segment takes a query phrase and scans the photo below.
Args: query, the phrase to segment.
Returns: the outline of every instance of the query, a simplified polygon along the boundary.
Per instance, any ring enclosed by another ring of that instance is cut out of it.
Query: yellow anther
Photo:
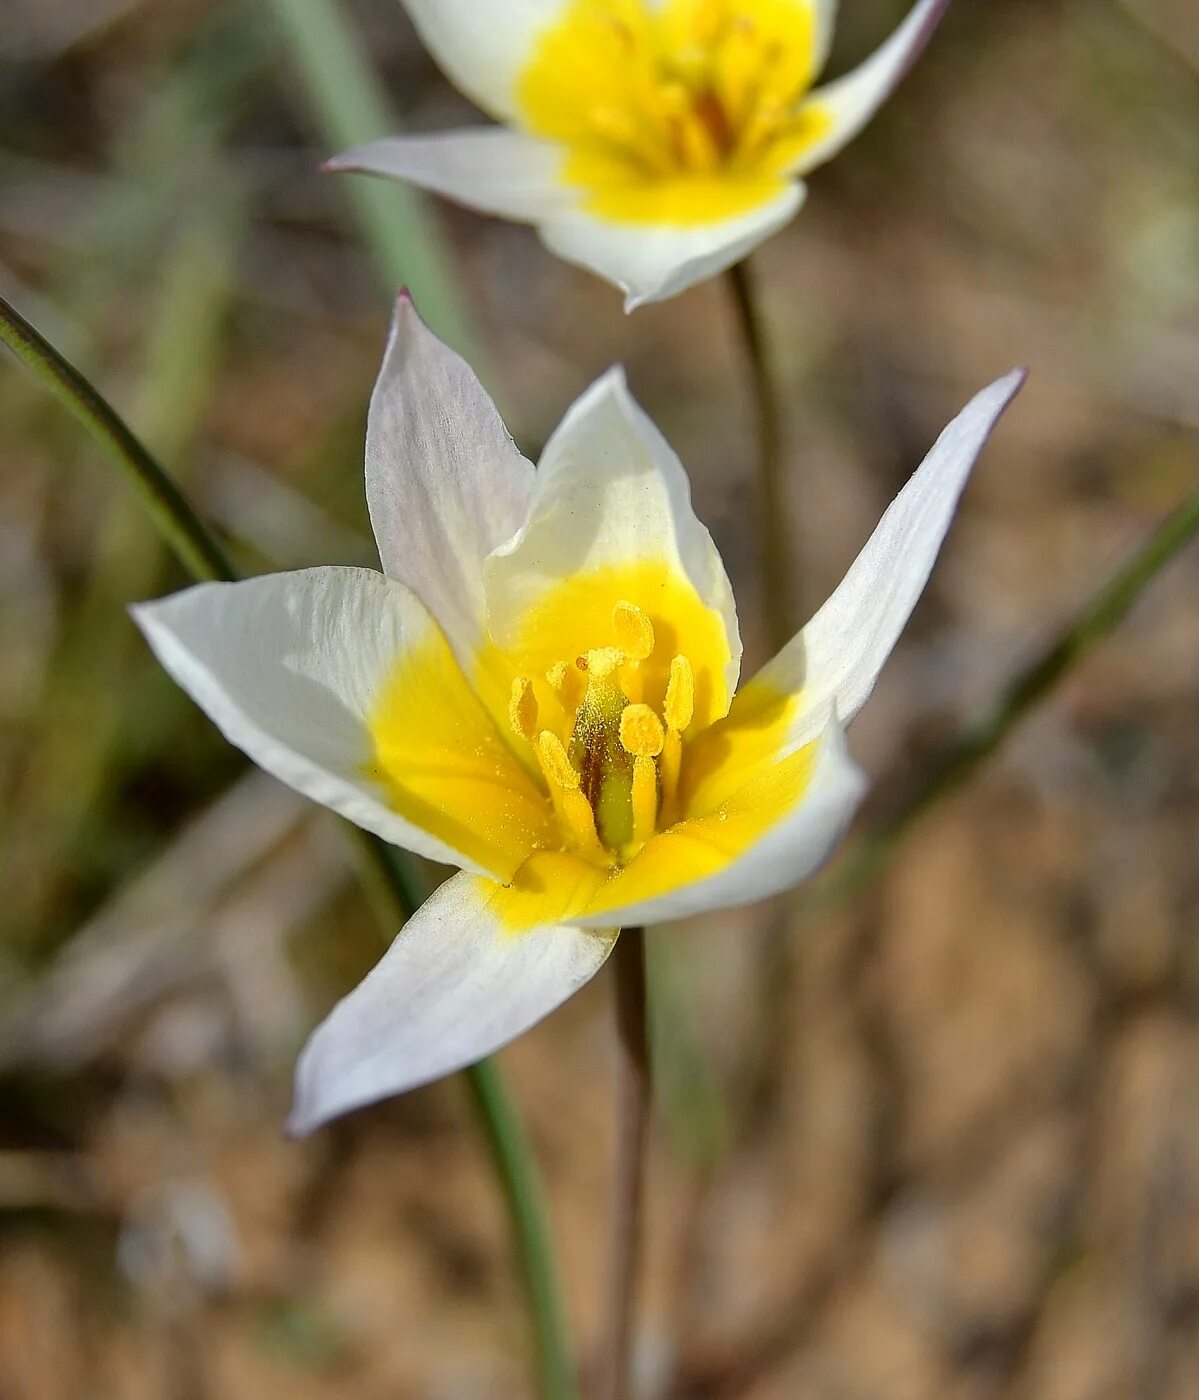
[[[629,704],[621,713],[619,733],[621,745],[630,754],[651,759],[655,757],[662,751],[665,735],[663,725],[657,714],[646,704]]]
[[[536,731],[538,715],[538,706],[531,681],[526,677],[515,677],[511,685],[508,714],[511,727],[516,734],[527,741],[532,741]]]
[[[571,762],[560,739],[550,731],[542,731],[537,737],[535,747],[542,771],[550,790],[551,801],[568,838],[569,844],[590,860],[605,865],[611,864],[611,857],[600,841],[597,833],[594,813],[586,795],[582,792],[580,775]]]
[[[538,757],[544,774],[551,787],[563,791],[574,791],[580,787],[580,775],[572,764],[560,739],[550,731],[544,730],[538,735],[536,743]]]
[[[694,715],[695,693],[695,682],[693,669],[685,656],[677,654],[671,662],[667,689],[663,708],[666,725],[670,730],[680,734],[688,728]]]
[[[576,659],[576,665],[579,670],[598,680],[604,680],[611,676],[625,660],[624,654],[617,646],[594,649]]]
[[[627,660],[644,661],[653,653],[655,642],[653,625],[647,614],[635,604],[625,600],[616,602],[613,610],[612,619],[617,645],[624,653]]]
[[[579,705],[586,690],[586,683],[583,676],[575,665],[561,660],[546,673],[546,680],[557,696],[565,710],[572,715]]]
[[[658,814],[658,793],[656,768],[652,756],[638,755],[634,761],[631,790],[632,822],[632,847],[637,850],[648,841],[656,829]]]

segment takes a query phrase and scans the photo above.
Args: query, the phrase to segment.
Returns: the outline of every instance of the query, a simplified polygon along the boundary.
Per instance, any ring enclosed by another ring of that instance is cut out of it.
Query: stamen
[[[697,107],[692,107],[685,116],[680,116],[673,122],[672,129],[683,169],[704,172],[715,170],[721,162],[721,151],[712,127],[705,114]]]
[[[579,790],[580,784],[580,775],[571,762],[560,739],[550,731],[544,730],[537,736],[537,754],[547,781],[552,787],[565,791]]]
[[[682,655],[676,655],[671,662],[667,689],[663,708],[664,716],[668,729],[680,734],[688,728],[694,716],[695,688],[694,672],[688,659]]]
[[[537,737],[536,750],[555,808],[572,844],[587,858],[606,865],[611,863],[611,857],[600,842],[591,805],[580,786],[580,775],[571,762],[561,741],[551,731],[543,731]]]
[[[629,660],[644,661],[652,654],[656,642],[652,622],[646,613],[637,605],[626,600],[616,602],[613,610],[612,621],[617,645]]]
[[[593,809],[581,791],[565,792],[562,797],[561,813],[574,845],[582,855],[599,864],[610,866],[613,862],[613,858],[600,841],[597,832]]]
[[[644,704],[630,704],[623,711],[620,718],[619,738],[622,746],[629,754],[652,759],[662,752],[665,734],[661,720],[649,706]]]
[[[513,679],[510,692],[508,716],[511,727],[518,737],[531,742],[536,732],[538,715],[538,706],[531,681],[527,677],[519,676]]]
[[[661,824],[664,828],[672,825],[676,819],[676,807],[681,766],[682,742],[678,731],[672,728],[665,733],[663,748],[658,761],[658,770],[661,786]]]
[[[640,849],[653,835],[657,826],[658,810],[657,772],[653,758],[640,753],[634,760],[631,791],[633,837],[632,844],[635,849]]]
[[[693,670],[687,658],[680,654],[672,659],[663,710],[667,728],[658,767],[661,784],[661,822],[664,827],[675,821],[682,752],[682,733],[690,724],[694,715],[695,683]]]
[[[565,711],[572,716],[578,708],[586,689],[586,682],[577,667],[565,661],[559,661],[546,674],[546,680],[559,699]]]
[[[762,96],[744,120],[738,138],[738,145],[742,155],[750,155],[776,134],[786,115],[785,106],[773,96]]]

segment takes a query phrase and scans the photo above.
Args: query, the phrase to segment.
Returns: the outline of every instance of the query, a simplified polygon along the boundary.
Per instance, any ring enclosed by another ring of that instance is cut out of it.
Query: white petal
[[[318,568],[233,583],[205,583],[131,611],[162,665],[233,743],[282,782],[388,841],[435,860],[478,871],[514,869],[526,853],[515,850],[486,859],[469,857],[454,838],[435,836],[394,810],[396,800],[369,775],[377,755],[367,719],[399,661],[430,640],[445,650],[425,609],[404,586],[366,569]],[[460,676],[452,694],[443,686],[439,749],[452,752],[490,746],[487,773],[495,786],[495,767],[508,753]],[[488,842],[468,812],[429,815],[428,819],[478,853]],[[527,806],[537,821],[536,794],[523,794],[523,771],[510,759],[513,796],[498,824],[506,824]],[[430,752],[434,791],[442,791],[448,765],[442,753]],[[429,805],[422,785],[413,808],[421,813]]]
[[[424,1084],[483,1058],[529,1029],[591,979],[609,955],[616,932],[588,931],[558,924],[516,933],[500,925],[488,903],[489,882],[461,874],[440,887],[405,926],[379,964],[332,1012],[311,1037],[297,1065],[294,1106],[288,1131],[299,1136],[348,1111]]]
[[[801,206],[806,193],[802,184],[791,183],[751,212],[707,224],[658,225],[646,222],[620,223],[579,209],[546,219],[538,227],[545,244],[559,256],[594,272],[624,291],[626,312],[645,303],[667,299],[733,265],[786,224]]]
[[[838,6],[838,0],[811,0],[815,14],[815,72],[819,74],[827,61],[834,37]]]
[[[452,82],[484,110],[498,119],[511,119],[518,114],[516,91],[521,73],[531,57],[541,33],[561,16],[568,0],[402,0],[425,45]]]
[[[1025,370],[1016,370],[979,393],[940,435],[934,447],[889,508],[834,594],[803,629],[760,673],[760,678],[783,693],[800,693],[803,703],[792,738],[801,744],[817,731],[831,706],[847,725],[862,707],[924,588],[970,472],[998,420],[1025,381]]]
[[[514,445],[491,399],[469,366],[428,329],[405,294],[397,301],[388,345],[369,409],[366,451],[366,494],[384,573],[410,587],[440,624],[462,668],[471,676],[475,651],[485,629],[482,561],[500,543],[510,538],[525,520],[535,470]]]
[[[370,173],[405,180],[481,212],[524,222],[536,222],[573,207],[578,201],[577,192],[571,190],[559,179],[564,157],[558,146],[495,126],[424,135],[385,138],[346,152],[325,163],[326,170]]]
[[[675,452],[630,394],[622,371],[614,368],[588,389],[568,411],[547,444],[538,467],[526,525],[487,561],[485,569],[490,635],[502,646],[516,643],[523,620],[541,596],[563,580],[628,562],[664,560],[688,578],[700,601],[723,619],[730,655],[725,670],[725,685],[731,698],[739,672],[741,648],[732,588],[711,535],[694,514],[687,475]]]
[[[821,735],[812,773],[800,800],[729,861],[723,859],[726,818],[734,822],[739,817],[737,796],[720,803],[724,816],[715,813],[685,821],[655,839],[662,849],[655,853],[664,871],[673,863],[682,868],[697,862],[717,866],[714,873],[633,902],[619,903],[619,881],[613,881],[598,901],[599,912],[578,920],[583,925],[616,921],[625,927],[660,922],[758,901],[791,887],[815,873],[837,847],[867,787],[865,776],[849,756],[840,726],[833,715]]]
[[[804,105],[816,108],[832,121],[827,133],[805,149],[789,168],[793,174],[804,174],[835,155],[859,133],[893,92],[924,49],[950,0],[919,0],[899,27],[870,58],[844,76],[812,92]]]

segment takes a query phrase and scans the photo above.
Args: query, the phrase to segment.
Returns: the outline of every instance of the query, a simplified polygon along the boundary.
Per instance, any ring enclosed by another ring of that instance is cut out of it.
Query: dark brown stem
[[[796,543],[788,531],[783,456],[782,408],[773,375],[766,334],[747,260],[730,267],[726,275],[746,351],[753,395],[758,446],[758,498],[759,549],[764,612],[770,632],[769,641],[772,652],[787,643],[797,629],[801,602],[797,584]]]
[[[605,1377],[601,1393],[605,1400],[629,1400],[634,1307],[641,1252],[641,1211],[643,1194],[645,1149],[651,1094],[647,1028],[647,1003],[644,929],[637,927],[622,931],[613,953],[617,1051],[616,1078],[616,1140],[611,1239],[610,1317]]]

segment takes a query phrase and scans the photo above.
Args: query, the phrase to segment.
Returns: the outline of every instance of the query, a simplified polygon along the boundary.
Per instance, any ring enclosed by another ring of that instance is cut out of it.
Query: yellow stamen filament
[[[640,753],[634,760],[631,791],[632,819],[633,832],[632,845],[634,850],[640,849],[653,835],[657,825],[658,805],[657,771],[653,758]]]
[[[537,729],[538,707],[531,681],[526,677],[516,677],[512,682],[510,694],[508,715],[511,727],[517,736],[531,742]]]
[[[624,652],[626,659],[639,662],[646,660],[654,651],[655,637],[652,622],[646,613],[635,604],[623,600],[617,602],[613,610],[612,620],[617,646]]]
[[[661,787],[660,821],[663,828],[672,825],[677,818],[677,795],[681,768],[682,746],[681,738],[677,731],[671,729],[666,732],[662,752],[658,761],[658,771]]]
[[[679,735],[691,724],[694,714],[695,694],[694,673],[690,663],[685,656],[677,655],[671,661],[668,685],[664,702],[664,716],[667,728]]]
[[[672,824],[675,819],[682,754],[682,734],[690,724],[694,715],[695,687],[694,673],[690,663],[684,655],[677,655],[672,659],[663,709],[666,726],[666,732],[658,766],[661,789],[661,821],[664,826]]]

